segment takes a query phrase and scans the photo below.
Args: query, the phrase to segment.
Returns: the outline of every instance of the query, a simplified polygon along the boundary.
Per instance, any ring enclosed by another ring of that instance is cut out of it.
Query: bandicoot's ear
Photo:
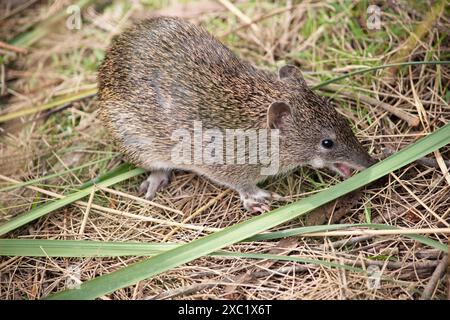
[[[306,86],[306,82],[303,77],[302,73],[299,68],[293,65],[288,64],[280,68],[278,73],[281,80],[290,79],[296,80],[298,82],[302,85]]]
[[[289,105],[284,102],[278,101],[272,103],[269,107],[267,113],[267,120],[268,128],[273,129],[278,129],[282,130],[286,127],[288,120],[291,116],[291,109]]]

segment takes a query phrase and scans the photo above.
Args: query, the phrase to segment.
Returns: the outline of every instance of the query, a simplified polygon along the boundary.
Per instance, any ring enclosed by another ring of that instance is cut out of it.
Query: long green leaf
[[[135,168],[133,164],[127,163],[123,163],[117,167],[107,172],[102,174],[95,178],[83,184],[79,187],[80,190],[83,189],[87,188],[95,184],[98,184],[109,179],[127,172],[130,171]]]
[[[203,237],[181,246],[108,274],[83,283],[79,289],[66,290],[49,296],[48,299],[93,299],[159,274],[238,242],[293,219],[348,193],[382,177],[390,172],[400,168],[444,146],[450,142],[450,123],[395,154],[350,178],[328,189],[294,203],[234,225],[216,233]]]
[[[66,257],[107,257],[130,256],[151,256],[174,248],[184,244],[164,243],[117,242],[78,240],[16,239],[0,239],[0,256]],[[382,224],[334,224],[332,225],[327,225],[300,227],[292,229],[261,234],[245,239],[245,242],[270,240],[283,238],[291,236],[300,236],[303,234],[351,228],[366,228],[378,230],[398,230],[399,228],[393,226]],[[448,252],[448,246],[437,241],[421,236],[404,234],[404,237],[410,238],[419,242],[437,249],[444,252]]]
[[[98,241],[76,240],[63,240],[19,239],[0,239],[0,256],[59,257],[107,257],[130,256],[150,256],[175,248],[179,244],[161,243],[152,244],[150,243],[116,242]]]
[[[78,240],[35,240],[23,239],[19,240],[11,239],[0,239],[0,256],[68,257],[105,257],[128,256],[153,256],[165,251],[181,246],[181,244],[177,244],[159,243],[155,244],[141,243],[128,243]],[[284,261],[291,261],[303,263],[320,265],[333,268],[340,268],[351,271],[360,272],[364,272],[363,269],[322,260],[316,259],[303,258],[292,256],[254,253],[247,253],[223,251],[218,251],[210,254],[209,256],[237,258],[264,259]]]

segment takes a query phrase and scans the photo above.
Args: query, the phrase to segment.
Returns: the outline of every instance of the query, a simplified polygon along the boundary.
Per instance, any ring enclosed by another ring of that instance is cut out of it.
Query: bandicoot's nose
[[[364,150],[364,151],[358,154],[354,159],[354,161],[361,167],[357,169],[359,169],[361,170],[369,167],[375,164],[378,161],[373,158]]]
[[[367,168],[373,165],[379,161],[375,159],[374,158],[367,154],[366,161],[365,169],[366,168]]]

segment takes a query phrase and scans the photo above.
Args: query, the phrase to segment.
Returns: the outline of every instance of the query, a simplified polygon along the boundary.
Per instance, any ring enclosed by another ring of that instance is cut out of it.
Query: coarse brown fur
[[[167,183],[166,175],[160,172],[176,168],[193,171],[206,176],[216,182],[233,188],[241,194],[245,207],[251,210],[264,211],[268,208],[262,204],[269,195],[255,186],[267,176],[262,175],[258,164],[175,164],[170,157],[177,142],[171,138],[175,129],[185,129],[192,132],[195,121],[201,121],[204,129],[252,129],[275,128],[280,129],[280,173],[302,165],[327,166],[340,172],[335,164],[343,164],[355,169],[361,169],[370,165],[372,160],[354,136],[346,121],[324,100],[308,88],[299,70],[292,66],[284,66],[277,75],[261,70],[242,60],[202,28],[176,18],[159,17],[144,21],[128,29],[114,40],[106,55],[98,74],[100,116],[124,153],[130,161],[160,175],[157,181],[150,181],[143,185],[144,189],[155,183],[146,196],[151,198],[161,185]],[[321,145],[322,139],[332,139],[335,146],[330,150],[325,150]]]

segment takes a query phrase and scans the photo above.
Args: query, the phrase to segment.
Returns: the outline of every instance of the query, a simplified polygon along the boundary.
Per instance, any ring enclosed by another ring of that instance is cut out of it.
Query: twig
[[[177,288],[163,292],[153,297],[148,298],[146,299],[158,300],[162,299],[173,298],[179,296],[190,295],[202,290],[213,287],[217,285],[217,283],[198,283],[200,284],[195,284],[185,287]]]
[[[434,292],[438,282],[442,277],[446,271],[448,267],[449,263],[449,258],[447,253],[442,259],[438,265],[430,278],[430,279],[425,288],[420,298],[422,300],[429,300],[432,296]]]
[[[390,261],[384,261],[372,260],[364,263],[366,265],[374,265],[382,267],[385,266],[389,269],[415,269],[413,270],[422,269],[427,269],[436,267],[439,263],[436,261],[426,261],[406,264],[402,262]],[[298,265],[296,266],[282,267],[278,269],[272,270],[266,270],[254,272],[252,274],[253,277],[258,278],[265,277],[276,274],[289,274],[295,271],[296,273],[305,272],[309,270],[308,265]],[[359,267],[363,267],[363,263],[355,261],[354,266]]]
[[[439,168],[444,176],[448,184],[449,186],[450,184],[450,175],[448,167],[450,167],[450,166],[446,164],[439,150],[435,150],[434,152],[435,158]]]
[[[366,258],[363,262],[347,258],[340,258],[345,263],[350,264],[353,266],[361,268],[367,267],[369,265],[375,265],[380,267],[384,267],[391,270],[405,269],[420,270],[424,270],[432,268],[436,268],[440,262],[435,260],[428,260],[416,262],[411,262],[407,263],[402,261],[390,261],[370,260]],[[251,273],[251,278],[261,278],[277,274],[282,275],[288,274],[294,272],[306,272],[311,270],[311,264],[300,264],[302,265],[288,266],[282,267],[274,269],[269,269],[257,271],[253,269]],[[198,274],[197,277],[206,277],[211,276],[217,274],[213,272],[203,272],[205,273]],[[245,268],[242,269],[246,270]]]
[[[94,197],[96,189],[97,188],[93,187],[91,192],[89,198],[83,218],[80,228],[79,233],[80,236],[83,235],[87,221]]]
[[[322,25],[304,41],[302,43],[299,47],[295,49],[298,52],[304,51],[307,47],[312,46],[314,45],[317,40],[318,39],[319,39],[326,29],[327,28],[323,25]]]
[[[351,245],[372,239],[375,235],[365,235],[361,236],[351,238],[335,241],[328,244],[328,243],[319,246],[319,250],[323,250],[330,246],[335,249],[339,248],[346,245]],[[372,223],[378,224],[376,223],[382,223],[382,218],[383,217],[380,216],[373,218]]]
[[[233,4],[227,0],[218,0],[220,3],[241,20],[245,23],[249,24],[254,33],[254,35],[249,33],[249,37],[258,45],[266,50],[264,43],[257,37],[261,34],[259,28],[256,24],[252,22],[252,19],[251,19],[240,10]]]
[[[256,271],[252,273],[252,277],[257,278],[261,278],[276,274],[280,274],[284,275],[289,274],[293,272],[298,273],[304,272],[309,270],[308,266],[306,265],[295,265],[297,266],[282,267],[278,269],[270,270],[268,270]]]
[[[413,115],[399,108],[378,100],[374,98],[358,93],[343,90],[344,86],[339,85],[335,84],[329,84],[322,88],[326,90],[335,92],[348,98],[353,99],[359,100],[374,108],[379,107],[403,120],[408,123],[409,126],[414,127],[418,126],[420,123],[419,117]]]
[[[218,2],[219,2],[231,12],[244,22],[244,23],[249,24],[253,31],[257,34],[259,34],[259,30],[260,31],[258,27],[252,20],[233,4],[227,0],[218,0]]]
[[[285,12],[290,10],[296,7],[297,6],[289,6],[287,7],[278,9],[271,12],[267,14],[263,15],[251,20],[252,21],[243,24],[233,29],[218,35],[217,37],[220,38],[224,38],[229,35],[236,32],[253,25],[256,23],[269,18]]]
[[[341,247],[345,245],[352,245],[361,242],[369,240],[373,238],[375,236],[373,235],[363,235],[365,236],[360,236],[351,238],[349,239],[345,239],[333,242],[330,244],[332,248],[336,249]]]
[[[27,53],[27,49],[18,47],[13,45],[8,44],[4,42],[0,41],[0,48],[10,51],[16,52],[19,53],[25,54]]]
[[[385,261],[371,260],[367,262],[365,262],[365,265],[369,265],[386,266],[386,268],[391,269],[426,269],[433,268],[437,266],[439,262],[434,260],[429,260],[417,262],[407,263],[400,261]],[[355,266],[357,266],[362,267],[362,263],[356,261]]]
[[[436,159],[431,158],[427,157],[424,157],[414,161],[424,166],[432,167],[436,169],[438,169],[440,168],[438,163]],[[396,152],[388,147],[384,147],[382,151],[385,157],[389,156],[395,153]],[[443,160],[445,165],[448,167],[450,167],[450,160]]]
[[[140,202],[154,206],[162,209],[176,213],[183,216],[183,212],[179,210],[168,207],[154,202],[140,197],[135,196],[119,191],[107,187],[99,186],[98,185],[98,189],[105,191],[109,193],[117,195],[134,200]]]
[[[416,234],[431,234],[435,233],[450,234],[450,228],[420,228],[416,229],[406,229],[384,230],[358,230],[338,231],[334,231],[322,232],[303,234],[302,237],[317,237],[338,236],[361,235],[393,235]]]

